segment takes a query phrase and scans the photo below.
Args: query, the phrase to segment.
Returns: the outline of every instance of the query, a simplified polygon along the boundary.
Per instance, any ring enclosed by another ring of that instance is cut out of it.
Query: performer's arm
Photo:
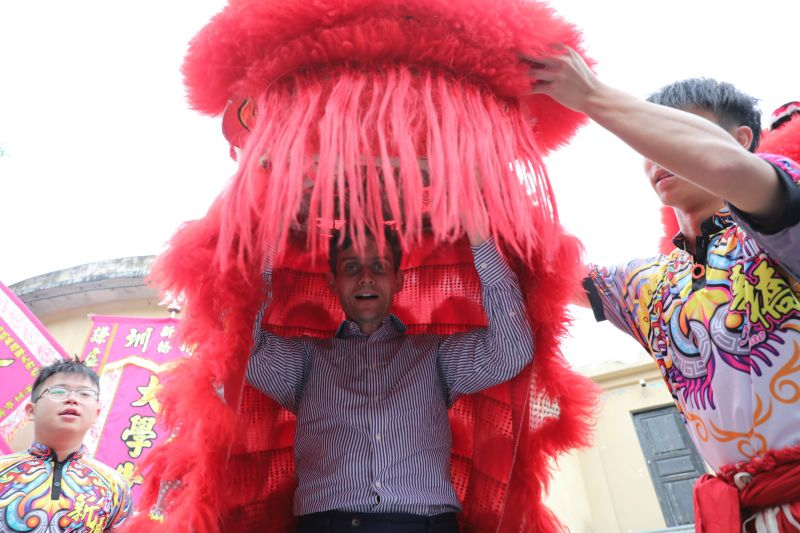
[[[272,298],[271,284],[272,280],[272,263],[268,261],[263,274],[268,289],[264,303],[255,320],[253,333],[254,339],[254,347],[248,360],[246,372],[246,381],[272,398],[291,412],[296,412],[309,362],[301,337],[282,337],[263,330],[261,326],[263,315]]]
[[[649,312],[654,294],[654,282],[659,276],[660,261],[658,257],[647,259],[638,259],[625,264],[603,269],[592,264],[587,276],[583,281],[583,288],[597,321],[607,320],[620,330],[630,335],[651,354]]]
[[[517,375],[533,358],[533,340],[525,306],[517,278],[500,253],[494,239],[489,239],[472,248],[476,268],[481,281],[483,305],[488,319],[488,327],[446,337],[439,350],[438,363],[451,405],[459,395],[473,393],[506,381]]]
[[[524,58],[533,64],[532,74],[538,81],[533,85],[532,92],[548,95],[563,105],[585,114],[625,142],[647,159],[738,207],[741,211],[768,221],[774,214],[782,211],[787,201],[785,191],[778,176],[772,166],[743,147],[749,145],[748,134],[752,140],[752,131],[746,125],[729,132],[711,122],[693,114],[642,100],[602,83],[591,71],[579,55],[569,47],[558,45],[556,55],[542,58]]]

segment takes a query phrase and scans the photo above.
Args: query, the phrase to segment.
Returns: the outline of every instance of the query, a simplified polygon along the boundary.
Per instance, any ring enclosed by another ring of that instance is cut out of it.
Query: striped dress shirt
[[[298,485],[294,498],[294,515],[335,510],[378,513],[399,512],[429,516],[461,509],[450,479],[451,434],[447,410],[459,396],[477,392],[514,378],[532,359],[533,341],[518,280],[498,251],[493,238],[471,249],[482,287],[483,304],[489,327],[447,336],[429,334],[405,335],[405,325],[394,315],[387,316],[379,329],[367,337],[353,321],[343,321],[333,338],[282,337],[261,330],[259,313],[255,346],[247,365],[247,381],[297,415],[295,442],[295,460]]]

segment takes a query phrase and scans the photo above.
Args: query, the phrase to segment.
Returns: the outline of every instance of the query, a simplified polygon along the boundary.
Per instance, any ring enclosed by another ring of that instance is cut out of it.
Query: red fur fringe
[[[557,215],[552,193],[542,162],[543,154],[567,141],[585,118],[545,96],[530,96],[530,70],[517,54],[537,56],[547,52],[550,44],[560,42],[580,49],[580,34],[543,3],[518,0],[409,0],[403,3],[387,0],[340,0],[326,2],[241,0],[232,2],[193,39],[183,68],[192,103],[201,111],[220,114],[228,101],[246,98],[255,103],[256,121],[245,142],[239,171],[223,200],[223,223],[220,244],[214,263],[227,270],[226,244],[238,236],[237,264],[242,267],[245,256],[263,249],[265,242],[279,242],[279,254],[285,251],[288,229],[304,225],[312,252],[327,247],[327,239],[320,239],[316,221],[347,218],[358,247],[363,246],[363,236],[391,219],[398,225],[406,249],[419,241],[423,226],[429,223],[437,240],[448,243],[489,218],[493,231],[523,256],[541,245],[540,239]],[[430,167],[429,179],[420,172],[419,162],[424,159]],[[380,168],[363,164],[380,160]]]
[[[270,112],[260,113],[241,154],[239,170],[219,203],[224,212],[216,260],[222,270],[228,269],[228,245],[237,242],[236,265],[243,269],[246,257],[260,253],[268,243],[278,243],[278,257],[285,251],[291,229],[305,227],[311,252],[327,253],[328,231],[311,221],[346,218],[357,245],[362,247],[367,231],[377,236],[386,221],[395,221],[406,249],[419,242],[426,224],[439,242],[452,242],[468,230],[490,221],[493,233],[501,237],[517,254],[525,256],[542,247],[557,216],[553,193],[543,166],[539,147],[518,106],[502,103],[495,96],[435,72],[413,75],[408,68],[400,67],[381,73],[364,73],[348,70],[331,71],[332,80],[295,76],[274,85],[259,98],[257,106]],[[419,160],[424,159],[429,171],[422,173]]]

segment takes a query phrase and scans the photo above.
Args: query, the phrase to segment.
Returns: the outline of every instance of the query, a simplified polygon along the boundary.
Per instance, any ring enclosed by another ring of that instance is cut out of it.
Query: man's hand
[[[490,237],[490,225],[487,210],[485,209],[470,211],[463,208],[460,214],[460,220],[462,228],[466,234],[470,242],[471,246],[478,246],[484,243]]]
[[[595,76],[577,52],[561,44],[551,46],[555,54],[544,57],[527,57],[520,55],[520,59],[529,65],[532,79],[531,94],[545,94],[567,107],[584,114],[626,143],[646,159],[672,174],[690,182],[716,197],[704,209],[712,212],[721,207],[724,199],[751,216],[767,219],[780,210],[786,200],[778,176],[769,164],[746,149],[748,137],[742,126],[727,129],[716,123],[696,114],[648,102],[605,84]]]
[[[485,224],[479,224],[478,227],[472,227],[466,226],[465,231],[470,242],[471,246],[477,247],[484,243],[489,238],[490,234],[488,222],[487,219]]]
[[[538,58],[534,58],[522,55],[520,57],[530,68],[532,83],[530,94],[546,94],[563,105],[579,112],[585,112],[593,96],[602,91],[605,87],[590,69],[583,59],[574,49],[562,44],[551,45],[553,55]]]

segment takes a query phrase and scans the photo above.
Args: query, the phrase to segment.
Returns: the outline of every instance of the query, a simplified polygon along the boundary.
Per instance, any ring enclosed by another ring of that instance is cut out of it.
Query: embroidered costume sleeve
[[[611,267],[599,267],[592,265],[589,276],[584,281],[584,286],[588,293],[595,317],[598,321],[609,320],[613,325],[632,336],[649,352],[655,354],[651,344],[653,335],[652,325],[654,316],[652,310],[658,312],[662,306],[653,306],[658,280],[668,271],[662,255],[651,258],[634,260],[624,264]],[[670,272],[669,276],[676,281],[685,277],[686,272]],[[687,280],[683,279],[681,285]]]
[[[483,306],[488,320],[488,327],[445,337],[438,353],[438,362],[450,406],[460,395],[474,393],[506,381],[517,375],[533,358],[533,339],[517,277],[500,254],[494,239],[489,239],[478,247],[472,247],[475,266],[481,281]]]
[[[767,154],[759,155],[774,166],[785,192],[787,200],[781,212],[776,214],[774,218],[767,222],[755,220],[746,214],[739,211],[734,206],[730,206],[732,215],[741,228],[763,248],[775,262],[779,263],[796,281],[800,279],[800,166],[795,162],[784,157]]]
[[[107,468],[110,476],[115,477],[114,482],[118,488],[113,491],[117,498],[117,511],[111,520],[110,531],[115,531],[122,530],[133,511],[133,500],[130,486],[118,473],[110,468]]]

